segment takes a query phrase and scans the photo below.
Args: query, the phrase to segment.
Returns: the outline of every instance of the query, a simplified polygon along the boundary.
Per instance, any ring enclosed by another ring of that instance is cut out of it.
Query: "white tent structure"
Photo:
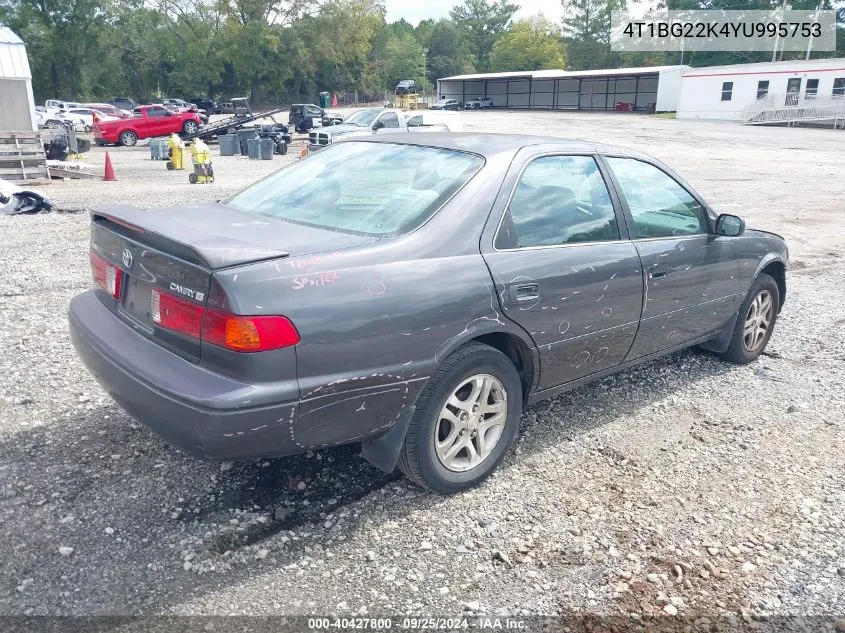
[[[31,80],[31,73],[24,43],[10,28],[0,26],[0,131],[36,131],[35,106]]]

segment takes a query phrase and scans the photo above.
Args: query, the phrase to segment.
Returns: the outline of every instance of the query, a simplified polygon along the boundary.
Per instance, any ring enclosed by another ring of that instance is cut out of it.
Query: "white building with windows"
[[[13,31],[6,27],[0,26],[0,131],[32,131],[37,130],[34,99],[31,81],[32,77],[24,43]]]
[[[699,119],[744,120],[743,111],[759,99],[778,96],[785,106],[796,106],[800,103],[812,102],[829,103],[832,97],[845,98],[845,58],[831,58],[691,68],[685,71],[681,80],[677,111],[678,118]]]

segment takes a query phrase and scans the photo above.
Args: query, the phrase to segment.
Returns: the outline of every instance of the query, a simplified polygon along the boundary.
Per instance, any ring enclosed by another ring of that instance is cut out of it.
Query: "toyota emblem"
[[[128,249],[124,249],[122,253],[122,260],[124,265],[127,269],[132,267],[133,261],[133,257],[132,252]]]

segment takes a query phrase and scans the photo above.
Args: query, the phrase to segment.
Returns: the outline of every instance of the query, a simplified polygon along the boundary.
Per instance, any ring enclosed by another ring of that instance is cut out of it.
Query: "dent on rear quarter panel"
[[[501,316],[493,284],[480,253],[448,257],[433,257],[372,265],[372,261],[388,261],[401,246],[389,244],[378,247],[318,256],[283,259],[217,273],[215,277],[234,300],[233,311],[243,314],[283,314],[291,319],[302,336],[296,352],[301,401],[293,439],[301,448],[316,448],[356,441],[386,431],[416,399],[434,368],[451,350],[478,334],[514,327]]]

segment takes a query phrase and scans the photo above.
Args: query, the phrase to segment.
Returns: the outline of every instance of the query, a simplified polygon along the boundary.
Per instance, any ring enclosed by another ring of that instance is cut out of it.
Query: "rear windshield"
[[[483,164],[483,159],[477,155],[450,150],[409,145],[347,141],[330,146],[258,182],[224,201],[228,206],[282,220],[332,230],[362,235],[384,237],[399,235],[418,227],[473,176]]]

